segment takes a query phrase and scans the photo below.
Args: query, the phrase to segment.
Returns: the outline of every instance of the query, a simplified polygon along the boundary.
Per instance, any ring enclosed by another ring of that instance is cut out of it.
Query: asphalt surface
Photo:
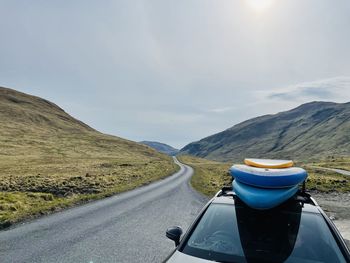
[[[350,171],[340,169],[332,168],[328,168],[316,166],[312,166],[315,168],[323,170],[333,171],[339,174],[346,175],[346,176],[350,176]]]
[[[0,263],[17,262],[36,263],[43,262],[47,263],[56,262],[73,263],[141,262],[161,262],[174,248],[174,243],[165,237],[166,228],[175,225],[180,225],[186,230],[207,200],[192,189],[189,184],[189,180],[193,173],[192,167],[181,164],[175,159],[181,168],[179,172],[165,179],[137,189],[98,201],[50,215],[28,223],[0,232]]]
[[[350,171],[339,169],[331,168],[327,168],[327,169],[338,173],[343,175],[350,176]]]

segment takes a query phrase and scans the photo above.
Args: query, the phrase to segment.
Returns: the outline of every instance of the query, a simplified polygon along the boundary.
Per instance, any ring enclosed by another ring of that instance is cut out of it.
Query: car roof
[[[316,202],[312,199],[310,194],[305,192],[299,191],[296,196],[295,196],[285,203],[301,202],[302,204],[302,211],[305,212],[320,214],[321,213],[318,206]],[[235,205],[236,199],[238,198],[234,191],[233,192],[231,187],[224,187],[223,189],[219,191],[211,201],[212,204],[224,204]],[[287,206],[288,208],[288,204],[284,204],[285,208]]]

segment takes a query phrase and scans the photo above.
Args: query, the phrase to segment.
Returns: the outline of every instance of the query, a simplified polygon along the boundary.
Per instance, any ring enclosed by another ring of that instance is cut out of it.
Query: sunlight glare
[[[261,12],[271,6],[273,0],[246,0],[249,6],[253,8],[256,11]]]

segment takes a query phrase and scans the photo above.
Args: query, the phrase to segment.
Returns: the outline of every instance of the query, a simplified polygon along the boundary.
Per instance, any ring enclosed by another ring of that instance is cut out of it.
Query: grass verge
[[[160,153],[149,147],[114,136],[101,133],[69,115],[63,109],[49,101],[13,90],[0,87],[0,228],[5,227],[22,220],[50,212],[80,203],[129,190],[167,176],[178,169],[171,157]]]
[[[191,156],[184,155],[177,158],[184,163],[194,168],[194,175],[191,180],[192,186],[198,191],[208,196],[212,196],[224,186],[226,185],[230,185],[232,181],[232,177],[229,175],[228,170],[231,167],[232,163],[221,163]],[[336,173],[332,171],[327,171],[314,168],[310,168],[307,164],[303,165],[309,174],[306,186],[308,191],[327,192],[350,192],[350,178]]]
[[[232,177],[229,175],[228,170],[232,164],[227,163],[223,163],[195,157],[187,155],[182,155],[177,158],[182,162],[190,166],[194,169],[194,174],[191,180],[191,184],[193,188],[207,196],[212,196],[218,191],[225,185],[231,185],[232,181]]]
[[[350,157],[337,157],[331,156],[319,162],[315,162],[311,164],[314,166],[318,166],[328,168],[332,168],[345,170],[350,171]]]
[[[110,160],[102,159],[100,160],[95,160],[89,165],[88,160],[75,160],[75,173],[71,174],[68,167],[66,171],[63,164],[60,171],[51,168],[51,173],[49,168],[49,164],[45,165],[41,164],[42,168],[48,170],[45,174],[14,176],[3,176],[0,185],[0,219],[0,229],[6,228],[17,222],[58,211],[71,206],[106,197],[142,186],[163,178],[179,170],[178,166],[166,160],[151,161],[142,163],[121,163],[115,160]],[[65,165],[70,167],[70,161]],[[78,164],[84,164],[84,169]]]

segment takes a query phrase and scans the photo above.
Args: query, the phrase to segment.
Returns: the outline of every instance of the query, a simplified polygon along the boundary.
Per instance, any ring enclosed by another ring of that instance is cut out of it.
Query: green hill
[[[187,154],[219,161],[242,161],[244,157],[269,158],[285,158],[297,160],[315,160],[329,156],[350,156],[350,103],[312,102],[300,106],[294,109],[272,115],[267,115],[251,119],[236,125],[224,131],[185,146],[181,151],[182,154]]]
[[[177,169],[173,162],[171,157],[160,153],[146,146],[114,136],[103,134],[67,114],[64,110],[51,102],[10,89],[0,87],[0,224],[8,224],[33,214],[41,213],[88,199],[98,198],[134,188],[169,175]]]

